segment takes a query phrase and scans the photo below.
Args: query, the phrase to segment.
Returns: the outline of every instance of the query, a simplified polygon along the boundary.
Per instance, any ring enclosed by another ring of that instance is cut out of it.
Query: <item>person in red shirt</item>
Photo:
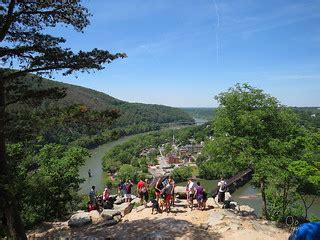
[[[137,192],[140,199],[140,203],[141,205],[144,204],[145,208],[148,200],[148,187],[146,181],[145,183],[141,177],[140,180],[137,184]]]

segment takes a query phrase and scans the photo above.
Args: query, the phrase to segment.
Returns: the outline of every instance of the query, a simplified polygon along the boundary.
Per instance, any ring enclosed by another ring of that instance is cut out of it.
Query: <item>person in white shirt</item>
[[[227,184],[223,177],[222,177],[220,181],[218,183],[219,188],[218,197],[218,202],[220,203],[224,203],[225,197],[225,193],[227,189]]]
[[[187,198],[190,205],[191,210],[193,207],[193,200],[195,196],[194,197],[195,192],[196,184],[194,183],[192,178],[190,178],[188,182],[187,191]]]

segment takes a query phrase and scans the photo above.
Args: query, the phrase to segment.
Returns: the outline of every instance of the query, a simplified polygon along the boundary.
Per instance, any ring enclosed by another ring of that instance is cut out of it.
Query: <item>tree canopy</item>
[[[281,105],[277,99],[247,84],[237,84],[226,92],[220,93],[216,98],[220,105],[216,112],[216,116],[213,123],[214,138],[207,141],[204,153],[207,159],[199,162],[200,175],[213,178],[217,178],[221,175],[230,176],[249,167],[254,170],[254,181],[260,188],[262,194],[263,204],[263,214],[268,218],[280,218],[292,210],[289,205],[294,203],[293,198],[294,193],[299,189],[293,179],[299,178],[298,169],[305,167],[308,172],[313,174],[318,173],[319,167],[314,163],[306,160],[305,155],[312,155],[317,145],[312,139],[309,132],[298,124],[297,116],[289,109]],[[312,177],[305,180],[310,184],[313,180],[314,187],[319,188],[316,178]],[[279,198],[278,204],[274,202],[276,194]],[[275,203],[278,209],[274,209]],[[317,194],[314,190],[312,193]]]
[[[6,141],[9,117],[6,113],[6,108],[12,103],[30,100],[47,98],[63,96],[63,89],[53,89],[45,91],[34,91],[24,88],[23,82],[19,77],[24,76],[28,73],[45,74],[51,76],[54,71],[63,71],[64,76],[79,71],[88,71],[92,69],[99,70],[104,68],[103,64],[109,63],[118,58],[123,58],[127,55],[123,53],[113,54],[106,50],[94,49],[87,52],[83,51],[73,52],[70,48],[64,47],[66,40],[60,36],[53,36],[49,34],[50,30],[57,26],[71,26],[77,31],[82,32],[85,27],[89,25],[89,20],[90,14],[80,1],[23,1],[9,0],[11,1],[0,1],[0,43],[1,41],[0,54],[1,64],[4,68],[0,69],[0,174],[1,178],[0,187],[1,195],[0,200],[2,208],[1,210],[5,215],[9,233],[12,238],[17,239],[26,239],[26,237],[16,201],[16,186],[10,176],[10,172],[14,172],[12,168],[14,164],[8,161],[9,160],[6,149]],[[7,91],[14,91],[21,88],[20,94],[15,94],[14,98],[4,98]]]

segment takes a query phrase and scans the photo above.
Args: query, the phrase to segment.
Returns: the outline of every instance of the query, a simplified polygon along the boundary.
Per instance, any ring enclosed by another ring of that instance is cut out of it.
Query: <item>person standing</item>
[[[140,199],[140,203],[141,205],[143,204],[146,208],[146,206],[148,199],[147,185],[143,180],[141,177],[140,180],[137,184],[137,193]]]
[[[169,178],[169,180],[167,184],[163,190],[162,189],[162,193],[165,195],[165,199],[166,209],[164,209],[168,212],[170,212],[171,201],[173,189],[173,180]]]
[[[159,205],[160,194],[161,196],[161,191],[163,187],[162,183],[162,179],[163,178],[159,177],[156,183],[154,189],[155,187],[155,194],[156,200],[158,203]]]
[[[90,168],[88,171],[88,175],[90,179],[92,177],[91,170]]]
[[[193,207],[193,200],[195,196],[195,194],[194,196],[195,192],[196,184],[194,183],[192,178],[190,178],[188,182],[188,188],[187,186],[188,191],[187,195],[188,201],[190,205],[191,210]]]
[[[175,194],[174,196],[175,193],[174,192],[175,187],[175,183],[172,176],[169,176],[169,183],[170,181],[172,186],[171,197],[171,203],[170,204],[174,207]]]
[[[123,185],[123,190],[124,194],[125,202],[131,202],[131,189],[133,185],[133,182],[132,184],[131,180],[126,179],[125,183]]]
[[[90,204],[95,206],[96,208],[97,206],[97,202],[96,195],[95,186],[92,186],[92,187],[89,193],[90,203]]]
[[[123,186],[124,188],[122,180],[120,180],[118,185],[117,188],[117,192],[118,196],[122,197],[123,193]]]
[[[222,176],[221,179],[218,183],[219,188],[218,197],[218,202],[220,203],[224,203],[225,199],[225,193],[227,189],[227,183]]]
[[[197,185],[195,189],[195,195],[198,205],[198,210],[203,209],[203,205],[202,202],[203,204],[204,194],[204,188],[201,186],[199,181],[198,180]]]

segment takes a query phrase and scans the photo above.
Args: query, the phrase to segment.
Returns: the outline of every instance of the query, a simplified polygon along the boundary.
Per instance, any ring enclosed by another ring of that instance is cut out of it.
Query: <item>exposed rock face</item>
[[[96,210],[91,211],[89,213],[89,217],[91,218],[92,222],[93,223],[97,223],[102,221],[103,219],[99,212]]]
[[[133,203],[129,202],[125,202],[127,203],[124,203],[120,205],[116,205],[114,206],[114,210],[116,210],[122,213],[120,214],[123,216],[124,216],[131,212],[133,208]]]
[[[106,219],[107,219],[111,217],[112,218],[117,215],[121,215],[121,212],[117,210],[113,210],[109,209],[111,210],[107,209],[104,209],[101,214],[102,217]]]
[[[125,199],[121,197],[117,197],[117,198],[114,202],[115,205],[118,205],[124,203]]]
[[[130,202],[133,204],[140,204],[140,198],[135,198]]]
[[[175,189],[175,193],[177,197],[177,198],[181,199],[185,199],[187,198],[186,189],[185,187],[181,186],[176,186]]]
[[[212,207],[215,208],[219,207],[219,206],[215,200],[211,197],[210,196],[207,200],[206,204],[208,207]]]
[[[88,212],[79,212],[81,213],[77,213],[71,216],[70,220],[68,221],[68,225],[71,227],[79,227],[83,226],[87,224],[90,224],[92,221]]]

